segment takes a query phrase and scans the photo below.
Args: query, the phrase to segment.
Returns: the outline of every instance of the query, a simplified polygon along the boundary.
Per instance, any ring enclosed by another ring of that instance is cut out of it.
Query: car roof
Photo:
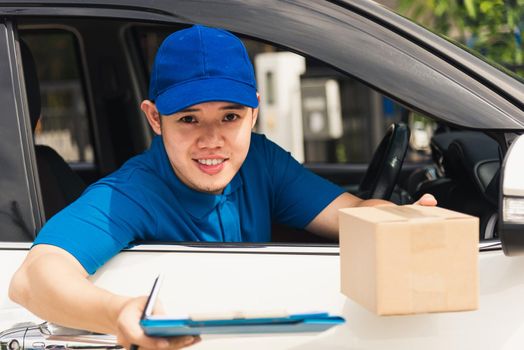
[[[349,74],[409,107],[445,121],[470,128],[519,130],[524,128],[524,84],[468,52],[414,23],[371,1],[315,1],[297,0],[293,1],[193,0],[161,0],[147,2],[138,0],[112,1],[92,0],[88,1],[74,0],[70,1],[0,1],[0,13],[4,15],[29,16],[64,16],[97,17],[166,23],[200,23],[224,28],[244,35],[266,40],[321,60]]]

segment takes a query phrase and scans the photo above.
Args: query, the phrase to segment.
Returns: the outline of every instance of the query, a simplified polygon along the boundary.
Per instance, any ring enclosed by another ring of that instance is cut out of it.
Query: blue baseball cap
[[[149,94],[150,100],[154,101],[159,112],[163,115],[169,115],[199,103],[214,101],[222,101],[236,103],[254,108],[258,106],[256,83],[253,67],[248,57],[246,49],[240,39],[225,30],[207,27],[200,25],[195,25],[189,28],[175,32],[166,38],[161,45],[156,56],[151,75]]]

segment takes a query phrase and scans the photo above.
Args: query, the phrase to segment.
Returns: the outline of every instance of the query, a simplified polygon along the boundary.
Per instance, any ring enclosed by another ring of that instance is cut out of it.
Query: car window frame
[[[176,2],[161,0],[147,7],[141,1],[127,1],[125,5],[106,2],[94,3],[89,7],[82,7],[79,0],[64,4],[57,4],[47,7],[20,6],[17,14],[55,17],[60,16],[78,16],[134,20],[145,22],[190,24],[195,23],[224,28],[233,32],[288,48],[304,55],[314,57],[360,80],[374,89],[413,110],[445,122],[468,128],[480,128],[513,131],[524,128],[524,93],[514,87],[524,85],[481,60],[428,31],[391,12],[374,16],[373,12],[387,11],[376,4],[365,5],[358,1],[356,5],[339,2],[311,2],[300,0],[262,6],[263,2],[225,1],[214,1],[204,6],[202,2]],[[409,70],[415,70],[420,78],[406,82],[402,75]],[[433,88],[435,80],[446,87],[437,91]],[[0,3],[0,13],[8,13],[9,7],[3,7]],[[403,64],[397,65],[390,62],[392,57]],[[508,86],[507,90],[502,91],[496,86]],[[329,53],[338,52],[343,47],[344,55]],[[421,45],[420,38],[431,40]],[[480,70],[475,76],[470,73],[476,69]],[[425,96],[434,96],[429,101]]]
[[[458,86],[459,77],[463,77],[466,73],[443,58],[429,51],[424,47],[415,47],[415,43],[408,38],[404,38],[398,33],[380,25],[358,13],[348,11],[343,14],[335,14],[329,12],[337,22],[342,22],[341,16],[353,17],[355,21],[347,21],[348,26],[342,26],[352,34],[351,40],[357,41],[372,37],[384,45],[374,49],[374,54],[378,55],[385,46],[396,49],[397,53],[413,59],[421,63],[421,67],[430,68],[429,71],[444,74],[449,83],[457,85],[456,88],[461,89],[473,101],[483,101],[471,111],[472,105],[464,101],[467,106],[460,110],[458,114],[466,110],[470,112],[480,111],[485,106],[491,107],[489,112],[484,111],[480,114],[485,122],[490,121],[490,123],[477,125],[478,128],[504,129],[521,131],[523,126],[522,122],[524,113],[518,106],[512,105],[510,100],[503,101],[504,107],[508,110],[497,110],[492,108],[498,106],[495,102],[504,100],[504,96],[499,95],[491,90],[489,86],[483,84],[470,77],[466,80],[470,86]],[[213,7],[207,8],[202,12],[186,18],[182,16],[183,12],[174,17],[166,13],[144,13],[127,9],[104,9],[104,13],[94,7],[89,9],[68,7],[55,7],[61,10],[54,13],[52,17],[63,16],[80,15],[84,16],[91,11],[92,16],[103,17],[114,17],[120,19],[158,22],[159,17],[163,19],[161,23],[193,23],[197,22],[209,25],[221,26],[240,34],[278,45],[287,47],[302,54],[320,58],[316,53],[322,52],[321,44],[309,43],[292,38],[283,34],[275,38],[268,39],[273,32],[266,28],[262,28],[262,32],[257,31],[259,22],[255,21],[249,23],[234,21],[226,23],[230,17],[220,18],[206,17]],[[390,37],[396,36],[401,37],[395,46],[377,38],[386,31]],[[50,12],[51,8],[37,9],[28,7],[19,11],[25,15],[31,14],[33,10],[40,15]],[[416,110],[420,110],[421,105],[425,107],[432,106],[423,104],[414,105],[396,95],[394,99]],[[442,70],[433,69],[423,62],[422,58],[429,56],[435,61]],[[355,76],[350,69],[343,68],[354,61],[365,57],[356,55],[351,60],[347,60],[341,68],[345,73]],[[366,80],[366,84],[391,97],[377,82]],[[430,113],[426,110],[421,110],[438,119],[442,117],[442,111],[429,108]],[[339,55],[335,57],[324,57],[323,61],[334,66],[338,66],[336,59]],[[195,5],[185,3],[179,8],[188,12]],[[336,5],[323,3],[317,6],[327,6],[331,11],[336,9]],[[509,110],[516,111],[517,118],[508,118]],[[491,120],[483,117],[493,111],[497,112]],[[475,115],[467,121],[471,123],[482,118]],[[328,17],[328,13],[320,12],[324,19]],[[251,10],[246,4],[241,10]],[[222,3],[217,2],[216,6],[226,6]],[[309,28],[306,37],[314,30]],[[165,2],[160,2],[164,7],[168,8]],[[376,76],[384,72],[374,72]],[[325,29],[323,36],[330,31]],[[355,23],[363,25],[356,28]],[[229,15],[238,15],[238,11]],[[173,10],[178,5],[172,4]],[[407,50],[409,46],[413,51]],[[447,120],[453,122],[453,118]]]
[[[30,242],[43,225],[44,221],[43,203],[37,173],[35,153],[25,87],[22,62],[15,22],[9,19],[5,19],[0,22],[0,30],[4,32],[0,39],[0,54],[5,58],[0,58],[5,64],[0,75],[0,81],[9,81],[11,93],[8,97],[8,89],[3,89],[2,94],[7,101],[3,102],[0,123],[0,128],[5,131],[2,141],[19,147],[13,147],[2,156],[8,155],[12,164],[18,163],[16,170],[9,167],[3,171],[11,171],[17,180],[15,184],[18,188],[18,194],[16,200],[20,204],[18,208],[21,220],[27,237],[21,237],[14,242]],[[6,242],[4,238],[0,234],[0,242]],[[10,228],[1,227],[2,231]]]
[[[72,46],[71,48],[74,52],[76,64],[78,72],[78,78],[85,109],[86,122],[88,126],[87,137],[93,149],[93,162],[71,162],[67,161],[67,163],[73,170],[80,169],[94,171],[98,171],[100,162],[98,158],[99,149],[94,141],[98,139],[95,134],[96,130],[94,123],[97,121],[93,116],[93,111],[88,80],[89,76],[86,71],[86,66],[82,47],[81,38],[76,29],[66,25],[50,25],[38,26],[40,25],[24,26],[20,25],[17,29],[17,35],[22,37],[26,34],[35,35],[41,35],[58,34],[62,33],[70,35],[72,39]]]

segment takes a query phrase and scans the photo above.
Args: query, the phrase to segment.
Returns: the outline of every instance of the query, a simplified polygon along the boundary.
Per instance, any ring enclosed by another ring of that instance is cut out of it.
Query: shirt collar
[[[222,194],[216,195],[196,191],[181,182],[174,172],[164,147],[163,141],[160,136],[155,136],[152,142],[149,154],[153,157],[154,170],[159,171],[159,175],[176,194],[178,200],[184,206],[186,211],[192,216],[198,219],[202,218],[208,214],[220,204],[226,201],[228,197],[240,188],[242,184],[242,180],[238,171],[229,184],[225,188]]]

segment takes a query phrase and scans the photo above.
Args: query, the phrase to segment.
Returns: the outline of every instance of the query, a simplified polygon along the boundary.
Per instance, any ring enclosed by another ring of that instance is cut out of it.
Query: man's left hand
[[[414,203],[415,205],[430,206],[435,206],[437,205],[437,201],[435,197],[433,195],[429,194],[424,194],[419,200]]]

